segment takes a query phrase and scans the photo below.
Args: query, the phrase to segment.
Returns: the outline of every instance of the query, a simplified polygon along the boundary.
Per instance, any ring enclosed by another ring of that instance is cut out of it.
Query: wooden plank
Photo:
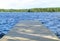
[[[59,39],[55,36],[56,35],[51,32],[44,26],[38,21],[20,21],[19,23],[15,25],[13,29],[10,30],[12,31],[9,31],[7,35],[6,35],[1,39],[0,40],[1,41],[59,41]]]

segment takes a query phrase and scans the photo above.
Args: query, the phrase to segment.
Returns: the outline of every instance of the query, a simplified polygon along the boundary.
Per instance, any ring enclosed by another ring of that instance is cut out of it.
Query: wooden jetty
[[[26,20],[22,21],[21,21],[14,26],[8,33],[8,34],[4,36],[4,37],[0,39],[0,41],[59,41],[59,38],[58,40],[57,35],[56,37],[54,33],[53,33],[42,24],[38,21]]]

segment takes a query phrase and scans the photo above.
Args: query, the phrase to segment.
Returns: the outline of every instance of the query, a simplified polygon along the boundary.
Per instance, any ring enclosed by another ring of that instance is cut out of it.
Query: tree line
[[[0,9],[0,12],[60,12],[60,8],[33,8],[31,9]]]

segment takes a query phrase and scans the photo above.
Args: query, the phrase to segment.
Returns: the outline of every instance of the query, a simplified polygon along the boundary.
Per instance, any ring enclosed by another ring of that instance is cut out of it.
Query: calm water
[[[23,20],[38,20],[43,24],[49,29],[51,30],[49,31],[51,31],[57,35],[59,38],[60,36],[60,12],[29,12],[31,13],[27,12],[0,12],[0,36],[3,34],[7,34],[7,33],[18,21]]]

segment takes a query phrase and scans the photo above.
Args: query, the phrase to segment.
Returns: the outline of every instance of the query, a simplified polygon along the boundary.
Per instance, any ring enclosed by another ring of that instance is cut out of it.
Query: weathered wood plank
[[[1,41],[59,41],[59,39],[51,32],[44,26],[38,21],[20,21],[19,23],[15,25],[13,29],[10,31],[8,31],[10,32],[1,39],[0,40]]]

